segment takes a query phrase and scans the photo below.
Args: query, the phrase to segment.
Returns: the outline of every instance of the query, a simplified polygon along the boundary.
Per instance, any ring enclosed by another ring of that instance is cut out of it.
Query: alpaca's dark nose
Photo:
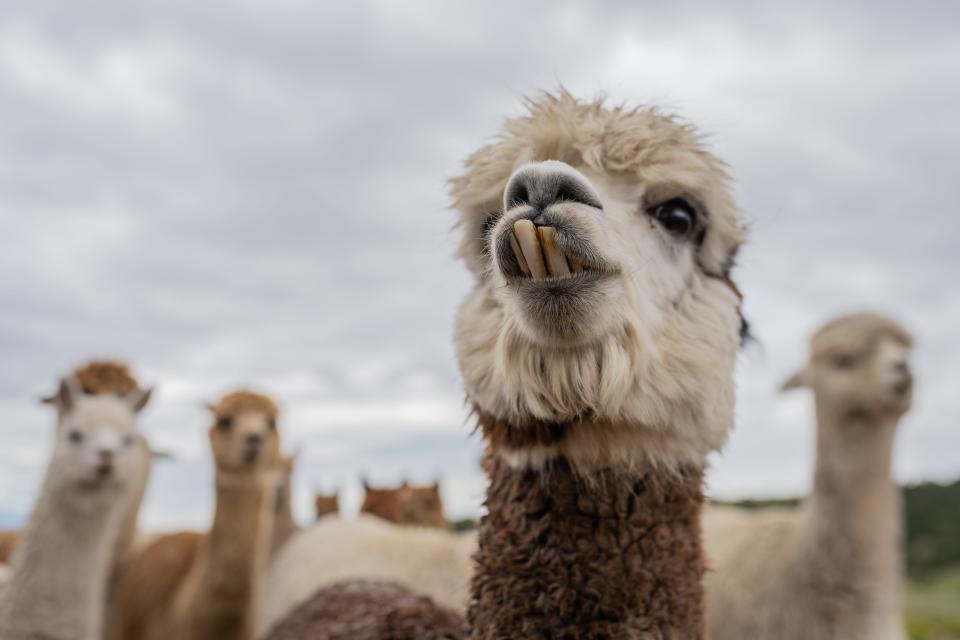
[[[247,436],[246,440],[246,444],[249,449],[259,449],[262,443],[262,437],[256,434],[252,434]]]
[[[527,205],[538,211],[543,211],[551,205],[562,202],[576,203],[602,210],[600,198],[587,179],[578,171],[565,163],[557,161],[546,161],[526,165],[517,170],[508,182],[504,192],[504,211],[517,206]]]

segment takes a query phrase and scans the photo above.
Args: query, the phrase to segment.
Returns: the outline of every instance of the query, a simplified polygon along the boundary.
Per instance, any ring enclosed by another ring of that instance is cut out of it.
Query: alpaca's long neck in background
[[[203,571],[195,597],[198,604],[192,629],[194,638],[221,638],[225,640],[245,640],[252,638],[258,601],[259,577],[265,565],[272,525],[272,486],[264,476],[245,477],[217,473],[216,508],[213,524],[204,547]]]
[[[5,640],[36,638],[100,640],[102,633],[110,555],[120,518],[123,502],[120,488],[88,489],[58,486],[52,479],[48,476],[13,557],[13,575],[0,606],[0,636]]]
[[[293,517],[291,500],[291,496],[288,494],[278,501],[277,506],[276,513],[273,525],[271,548],[271,558],[283,545],[299,528]]]
[[[514,469],[493,453],[486,460],[489,482],[486,499],[488,514],[482,520],[479,533],[479,548],[468,616],[472,639],[561,637],[575,639],[633,637],[696,640],[704,636],[702,581],[704,568],[699,521],[702,502],[702,470],[672,476],[650,473],[630,477],[613,470],[599,470],[585,478],[576,474],[562,458],[537,471]]]
[[[829,566],[831,571],[819,573],[841,584],[822,585],[824,594],[842,592],[862,610],[881,608],[897,609],[901,559],[901,499],[892,476],[892,461],[897,418],[880,419],[840,414],[818,403],[816,465],[813,489],[807,505],[801,552],[808,557],[810,567]]]

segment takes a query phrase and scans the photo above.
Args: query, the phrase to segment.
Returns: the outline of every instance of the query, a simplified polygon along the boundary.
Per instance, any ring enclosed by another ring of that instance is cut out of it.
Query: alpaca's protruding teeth
[[[544,226],[538,228],[539,237],[542,245],[547,268],[550,275],[557,276],[565,276],[570,274],[571,272],[565,256],[556,243],[555,229],[552,227]]]
[[[510,243],[515,256],[524,274],[529,276],[531,274],[530,270],[516,237],[515,233],[511,231],[510,239]]]
[[[547,272],[542,253],[537,230],[533,222],[527,219],[522,219],[514,223],[514,232],[522,253],[530,272],[534,278],[546,278]]]

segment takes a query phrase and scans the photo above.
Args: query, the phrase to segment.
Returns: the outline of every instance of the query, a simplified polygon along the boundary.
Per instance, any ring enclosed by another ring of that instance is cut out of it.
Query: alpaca
[[[315,493],[314,503],[316,518],[318,520],[329,515],[339,515],[339,492],[337,491],[331,494]],[[0,544],[2,544],[2,539],[0,539]]]
[[[730,193],[724,165],[704,148],[696,130],[652,109],[608,108],[602,101],[582,102],[563,92],[529,101],[530,114],[508,121],[503,135],[468,158],[465,172],[451,182],[463,234],[459,252],[475,278],[475,286],[459,310],[455,323],[456,352],[467,395],[489,450],[484,465],[489,481],[467,617],[471,638],[702,638],[704,631],[700,521],[703,476],[707,455],[724,444],[735,413],[733,371],[743,329],[739,294],[729,275],[745,229]],[[331,621],[313,619],[318,631]]]
[[[907,359],[913,341],[909,333],[893,320],[871,312],[837,317],[814,334],[808,365],[785,384],[784,388],[808,387],[813,390],[817,417],[816,467],[811,495],[798,511],[748,514],[731,509],[712,509],[705,520],[707,548],[715,570],[707,578],[709,625],[716,640],[740,638],[879,640],[905,637],[900,613],[901,533],[900,496],[892,477],[893,446],[898,422],[911,405],[912,378]]]
[[[292,495],[292,479],[296,458],[296,454],[288,456],[282,455],[277,464],[277,482],[275,490],[275,510],[270,552],[270,558],[274,557],[281,547],[300,529],[293,516]]]
[[[405,482],[395,488],[381,487],[373,487],[363,478],[362,483],[364,490],[364,498],[359,512],[372,515],[387,521],[399,524],[406,520],[405,510],[402,498],[402,493],[408,484]]]
[[[444,514],[438,481],[428,485],[407,485],[406,490],[403,497],[408,519],[407,524],[445,529],[450,529],[450,524]]]
[[[144,464],[137,442],[136,417],[150,399],[150,391],[133,388],[126,395],[104,394],[87,395],[78,380],[68,375],[51,401],[59,414],[53,452],[39,495],[12,559],[11,576],[0,602],[0,638],[6,640],[46,638],[61,640],[100,640],[103,636],[112,557],[118,533]]]
[[[397,488],[373,488],[364,480],[365,497],[361,507],[361,513],[368,513],[397,524],[427,526],[442,528],[449,528],[450,526],[443,513],[442,501],[439,491],[439,482],[428,485],[412,485],[405,481]]]
[[[0,532],[0,563],[8,564],[21,534],[21,530],[4,530]]]
[[[208,534],[180,533],[159,538],[130,561],[121,590],[121,632],[123,640],[197,640],[215,638],[226,640],[248,640],[252,638],[260,597],[260,581],[269,555],[276,485],[275,466],[278,455],[277,407],[268,396],[237,390],[210,407],[214,421],[208,432],[215,465],[216,506],[212,526]]]

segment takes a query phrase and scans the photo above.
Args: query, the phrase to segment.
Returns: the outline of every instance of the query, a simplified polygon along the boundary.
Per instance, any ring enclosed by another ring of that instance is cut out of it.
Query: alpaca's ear
[[[127,394],[124,398],[134,412],[134,413],[138,413],[148,404],[153,392],[152,388],[142,390],[140,389],[136,389]]]
[[[75,406],[76,400],[84,393],[78,381],[72,375],[61,379],[57,393],[48,399],[44,399],[61,411],[69,411]]]
[[[371,488],[369,483],[366,477],[365,476],[361,478],[362,485],[365,491],[369,492]]]
[[[780,390],[785,391],[809,386],[806,370],[800,370],[791,376],[781,385]]]

